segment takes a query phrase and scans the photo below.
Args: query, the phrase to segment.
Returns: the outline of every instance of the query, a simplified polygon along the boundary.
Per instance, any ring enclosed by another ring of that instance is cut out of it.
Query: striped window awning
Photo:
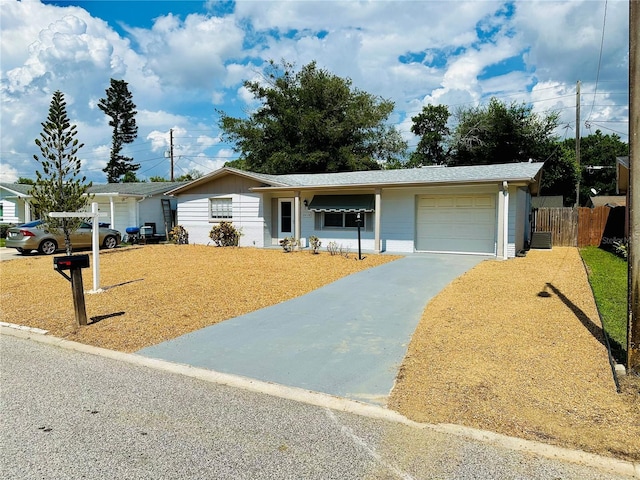
[[[375,209],[375,199],[373,194],[360,194],[358,195],[315,195],[308,207],[310,211],[319,212],[373,212]]]

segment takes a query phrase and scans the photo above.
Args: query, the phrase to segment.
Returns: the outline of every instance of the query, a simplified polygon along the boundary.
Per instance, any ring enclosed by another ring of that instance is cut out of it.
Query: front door
[[[280,240],[286,237],[292,237],[294,234],[294,201],[290,198],[280,198],[278,201],[278,239]]]

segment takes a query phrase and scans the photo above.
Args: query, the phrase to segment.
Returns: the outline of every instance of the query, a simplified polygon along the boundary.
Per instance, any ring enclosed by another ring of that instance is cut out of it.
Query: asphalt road
[[[130,363],[56,347],[25,339],[2,335],[0,341],[0,477],[10,479],[228,479],[559,479],[605,479],[626,478],[608,475],[590,467],[583,467],[412,426],[360,416],[212,383]]]

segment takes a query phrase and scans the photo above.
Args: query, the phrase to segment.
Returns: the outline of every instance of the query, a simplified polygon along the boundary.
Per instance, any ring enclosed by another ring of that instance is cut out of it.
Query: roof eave
[[[500,184],[504,181],[511,183],[526,185],[537,182],[535,178],[524,177],[526,178],[500,178],[469,180],[457,180],[430,182],[428,181],[396,182],[359,183],[334,185],[330,184],[320,185],[292,185],[259,187],[254,187],[249,190],[259,192],[264,191],[297,190],[339,190],[358,189],[397,188],[425,187],[432,186],[460,185],[475,184]]]
[[[223,167],[219,169],[182,186],[168,191],[164,195],[174,195],[182,193],[202,184],[208,183],[210,181],[225,175],[233,174],[259,182],[265,183],[265,179],[258,174],[254,174],[253,172],[249,172],[229,167]],[[275,182],[269,182],[275,185],[285,187],[287,184]]]

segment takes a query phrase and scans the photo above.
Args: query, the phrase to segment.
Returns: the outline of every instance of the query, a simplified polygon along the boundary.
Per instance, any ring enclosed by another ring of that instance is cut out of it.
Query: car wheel
[[[110,235],[105,238],[103,243],[104,247],[108,249],[112,249],[116,247],[117,245],[117,239],[113,236]]]
[[[55,241],[53,240],[47,239],[42,242],[39,247],[39,251],[43,254],[47,255],[51,255],[55,253],[57,250],[57,245]]]

